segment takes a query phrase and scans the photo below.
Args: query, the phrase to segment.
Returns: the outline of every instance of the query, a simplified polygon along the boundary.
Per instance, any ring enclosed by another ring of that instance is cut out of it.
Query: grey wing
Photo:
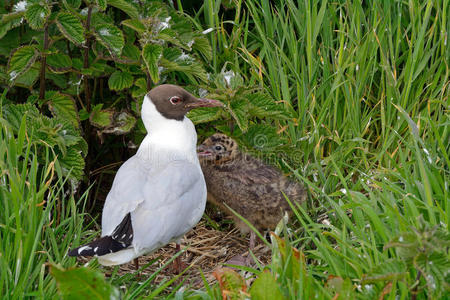
[[[102,213],[102,236],[111,235],[119,224],[123,221],[127,214],[135,210],[140,203],[144,201],[143,187],[148,179],[151,170],[145,168],[145,164],[141,159],[136,156],[133,156],[124,163],[119,169],[116,175],[111,189],[107,196]]]
[[[200,219],[203,213],[206,202],[206,185],[199,165],[184,161],[174,161],[165,168],[148,182],[143,189],[144,199],[131,214],[134,234],[133,246],[138,249],[144,249],[151,250],[156,249],[176,239],[181,237],[194,226]]]

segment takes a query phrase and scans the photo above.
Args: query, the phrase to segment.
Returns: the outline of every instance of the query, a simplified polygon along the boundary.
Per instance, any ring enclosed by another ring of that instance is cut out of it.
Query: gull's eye
[[[180,97],[176,96],[172,96],[174,97],[171,97],[169,101],[171,102],[171,104],[175,105],[180,103],[182,101]]]
[[[219,151],[223,149],[223,147],[219,145],[216,145],[215,148],[215,150]]]

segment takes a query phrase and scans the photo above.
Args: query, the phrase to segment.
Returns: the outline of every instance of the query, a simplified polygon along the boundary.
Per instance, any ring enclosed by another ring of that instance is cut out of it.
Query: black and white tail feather
[[[76,248],[69,251],[68,254],[70,256],[100,256],[119,251],[129,247],[132,243],[133,237],[133,231],[130,212],[128,213],[119,225],[116,227],[111,235],[102,237],[87,244]]]

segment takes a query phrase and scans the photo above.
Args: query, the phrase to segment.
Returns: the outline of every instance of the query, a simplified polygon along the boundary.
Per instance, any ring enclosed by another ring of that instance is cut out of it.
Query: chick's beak
[[[224,105],[223,103],[217,100],[202,98],[195,98],[193,101],[186,104],[185,107],[189,109],[192,109],[200,107],[223,107]]]
[[[202,144],[197,147],[197,153],[199,157],[203,157],[212,155],[212,153],[207,146],[206,146]]]

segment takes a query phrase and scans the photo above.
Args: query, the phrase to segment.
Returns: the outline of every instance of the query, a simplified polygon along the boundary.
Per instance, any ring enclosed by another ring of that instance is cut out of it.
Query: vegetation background
[[[0,6],[0,84],[3,90],[0,102],[0,295],[5,299],[73,297],[124,298],[158,297],[184,299],[245,299],[444,299],[450,297],[449,174],[449,34],[449,0],[370,1],[216,0],[191,1],[59,0],[4,0]],[[299,180],[309,189],[309,202],[304,206],[292,206],[296,217],[289,225],[281,223],[271,241],[272,259],[271,265],[245,269],[256,279],[249,287],[237,272],[223,273],[221,283],[195,290],[174,280],[154,285],[155,274],[141,282],[133,276],[114,275],[106,281],[95,264],[75,269],[76,261],[66,255],[68,247],[93,237],[91,220],[98,214],[112,177],[121,162],[133,154],[145,134],[139,114],[143,96],[152,86],[166,82],[184,86],[195,94],[217,98],[227,104],[224,110],[207,108],[192,112],[189,117],[196,123],[200,139],[216,131],[223,132],[237,139],[242,147],[268,160]]]

